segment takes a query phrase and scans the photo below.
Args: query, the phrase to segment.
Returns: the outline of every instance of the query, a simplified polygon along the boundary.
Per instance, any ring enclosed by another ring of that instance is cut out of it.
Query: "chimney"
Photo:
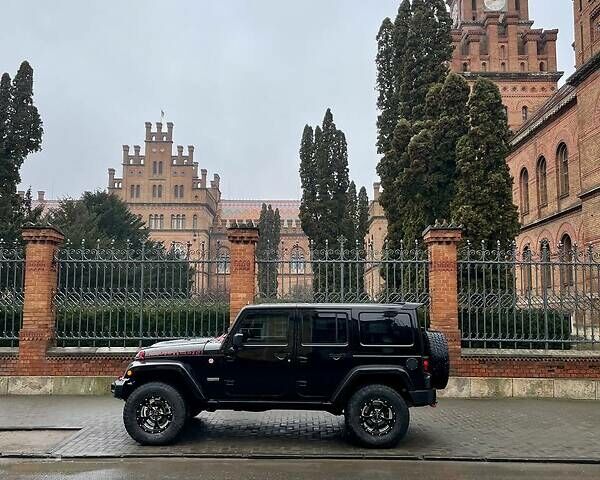
[[[201,188],[206,188],[207,184],[207,170],[205,169],[201,169]]]
[[[109,178],[108,187],[113,189],[114,185],[115,169],[111,168],[109,168],[108,171]]]
[[[157,132],[157,133],[161,133],[162,131],[162,122],[156,122]]]
[[[123,145],[123,164],[127,164],[129,159],[129,149],[130,149],[129,145]]]
[[[194,146],[192,145],[188,145],[188,151],[189,161],[192,162],[193,162],[194,152]]]
[[[37,198],[39,202],[45,202],[45,191],[38,191],[37,193],[38,197]]]
[[[173,123],[171,122],[167,122],[167,141],[172,141],[173,135]]]
[[[218,191],[220,187],[220,177],[219,175],[215,173],[213,178],[214,178],[212,183],[211,181],[211,187],[213,183],[214,185],[214,189],[215,187]]]
[[[134,157],[135,159],[139,159],[140,153],[140,146],[138,145],[134,145]]]
[[[179,145],[177,147],[178,156],[180,159],[183,155],[183,146]]]
[[[145,122],[145,137],[146,141],[151,141],[151,126],[152,126],[151,122]]]
[[[373,198],[374,202],[378,202],[379,201],[380,193],[380,188],[381,184],[379,182],[375,182],[374,184],[373,182],[373,188],[374,192],[373,193]]]

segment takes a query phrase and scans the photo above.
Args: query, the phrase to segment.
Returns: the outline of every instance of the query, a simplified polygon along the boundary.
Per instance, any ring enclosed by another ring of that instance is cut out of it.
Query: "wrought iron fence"
[[[19,330],[22,324],[22,316],[24,297],[24,254],[22,246],[18,245],[7,245],[0,239],[0,346],[6,347],[7,346],[12,347],[18,345]]]
[[[424,304],[420,311],[427,320],[429,300],[428,279],[428,253],[417,243],[409,249],[403,246],[396,250],[384,247],[381,252],[376,252],[370,244],[365,250],[360,244],[349,245],[344,237],[340,237],[334,247],[327,242],[321,250],[310,243],[307,251],[297,244],[290,249],[284,248],[269,251],[257,256],[257,302],[304,302],[327,303],[362,303],[366,302],[389,303],[412,302]]]
[[[133,346],[151,343],[157,340],[198,336],[215,336],[224,332],[229,322],[229,262],[211,254],[203,245],[197,250],[174,248],[167,250],[160,246],[135,248],[128,245],[121,250],[113,247],[101,248],[98,244],[92,249],[83,244],[75,248],[68,246],[60,251],[58,257],[58,287],[56,295],[56,333],[59,346]]]
[[[597,349],[600,345],[600,254],[592,249],[565,248],[560,245],[553,250],[545,243],[537,253],[528,248],[520,252],[513,247],[505,251],[498,246],[494,249],[487,249],[484,243],[477,247],[469,244],[460,252],[459,269],[459,312],[463,346],[475,348],[547,349]]]

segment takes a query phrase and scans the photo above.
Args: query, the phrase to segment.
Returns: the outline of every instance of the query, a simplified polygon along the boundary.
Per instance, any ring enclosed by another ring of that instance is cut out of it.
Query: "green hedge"
[[[460,325],[463,339],[463,346],[471,348],[540,349],[570,349],[571,327],[571,321],[570,316],[567,312],[555,310],[507,308],[498,309],[463,308],[459,310]]]
[[[157,305],[140,307],[132,306],[98,307],[60,307],[57,312],[57,336],[59,346],[137,346],[141,343],[145,345],[164,339],[210,336],[217,336],[223,333],[229,325],[229,304],[216,303],[207,305]]]

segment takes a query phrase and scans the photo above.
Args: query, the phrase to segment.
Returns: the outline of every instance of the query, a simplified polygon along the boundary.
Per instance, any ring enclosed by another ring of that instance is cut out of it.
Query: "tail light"
[[[424,359],[423,362],[423,367],[425,371],[425,372],[429,373],[430,371],[429,367],[430,367],[428,359]]]
[[[140,350],[135,356],[135,360],[144,360],[145,356],[145,352],[144,350]]]

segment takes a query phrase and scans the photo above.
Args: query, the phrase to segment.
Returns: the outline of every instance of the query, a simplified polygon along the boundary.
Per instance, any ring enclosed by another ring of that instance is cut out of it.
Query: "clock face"
[[[495,11],[499,11],[507,9],[506,8],[506,0],[484,0],[484,3],[487,10]]]

